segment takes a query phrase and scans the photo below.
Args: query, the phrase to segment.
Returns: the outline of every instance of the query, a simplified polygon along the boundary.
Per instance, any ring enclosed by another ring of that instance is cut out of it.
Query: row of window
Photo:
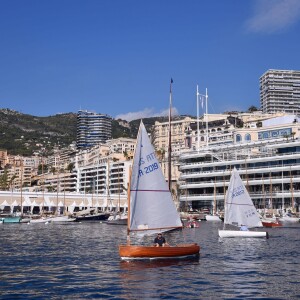
[[[236,142],[240,142],[244,139],[242,139],[242,135],[238,134],[236,136]],[[246,134],[245,137],[245,141],[251,141],[251,135],[250,134]]]

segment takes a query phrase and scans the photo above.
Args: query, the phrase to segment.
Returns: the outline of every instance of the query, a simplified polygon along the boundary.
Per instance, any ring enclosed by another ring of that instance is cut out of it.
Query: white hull
[[[286,222],[299,222],[300,220],[299,218],[295,217],[284,216],[284,217],[279,218],[279,221]]]
[[[248,231],[227,230],[226,230],[219,230],[219,237],[224,238],[232,238],[236,237],[241,238],[268,238],[268,236],[267,232]]]
[[[30,223],[43,223],[50,222],[50,218],[39,218],[37,219],[32,219],[31,218]]]
[[[212,215],[207,215],[205,217],[207,222],[208,221],[223,221],[218,217],[220,216]]]
[[[68,216],[56,216],[58,217],[53,217],[48,220],[51,222],[73,222],[77,219],[73,218],[69,218]]]

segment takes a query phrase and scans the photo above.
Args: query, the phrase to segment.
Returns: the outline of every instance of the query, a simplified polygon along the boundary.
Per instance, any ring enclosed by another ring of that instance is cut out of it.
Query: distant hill
[[[60,114],[47,117],[38,117],[26,114],[23,114],[13,110],[7,109],[0,109],[0,148],[8,150],[8,153],[13,154],[30,155],[35,151],[43,148],[51,152],[54,146],[64,147],[72,143],[76,138],[76,121],[77,115],[73,113]]]
[[[76,130],[77,114],[73,113],[57,114],[53,116],[43,117],[39,117],[21,113],[10,109],[0,109],[0,149],[6,149],[9,154],[17,155],[18,154],[26,156],[32,155],[36,151],[40,151],[41,149],[45,149],[46,154],[50,154],[55,146],[61,148],[66,147],[76,140]],[[140,121],[140,119],[129,122],[122,120],[113,120],[112,125],[112,138],[127,137],[136,138]],[[143,121],[148,132],[151,133],[155,121],[165,122],[169,119],[166,117],[153,117],[151,118],[144,118]]]

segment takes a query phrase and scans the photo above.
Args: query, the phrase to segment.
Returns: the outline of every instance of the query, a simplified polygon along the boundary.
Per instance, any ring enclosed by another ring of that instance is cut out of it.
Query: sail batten
[[[137,140],[135,154],[133,162],[130,192],[130,218],[129,231],[144,231],[177,228],[182,226],[181,221],[165,179],[158,161],[155,155],[154,149],[151,143],[143,123],[141,122]]]

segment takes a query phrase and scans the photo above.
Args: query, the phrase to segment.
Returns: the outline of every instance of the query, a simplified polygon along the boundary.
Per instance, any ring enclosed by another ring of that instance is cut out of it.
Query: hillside
[[[16,155],[18,154],[26,156],[32,155],[36,151],[44,150],[46,155],[50,154],[55,146],[62,148],[67,146],[76,141],[76,129],[77,113],[72,113],[58,114],[53,116],[43,117],[39,117],[21,113],[10,109],[0,109],[0,149],[6,149],[9,154]],[[129,122],[121,120],[113,120],[112,125],[112,138],[127,137],[136,138],[140,121],[140,119]],[[142,119],[148,132],[151,133],[155,121],[159,121],[163,122],[169,119],[166,117],[154,117]]]
[[[54,146],[59,146],[63,147],[68,145],[74,141],[76,136],[76,114],[72,113],[61,114],[47,117],[38,117],[20,113],[16,111],[8,109],[0,109],[0,148],[8,150],[9,154],[31,155],[35,151],[45,147],[47,152],[52,150]]]

